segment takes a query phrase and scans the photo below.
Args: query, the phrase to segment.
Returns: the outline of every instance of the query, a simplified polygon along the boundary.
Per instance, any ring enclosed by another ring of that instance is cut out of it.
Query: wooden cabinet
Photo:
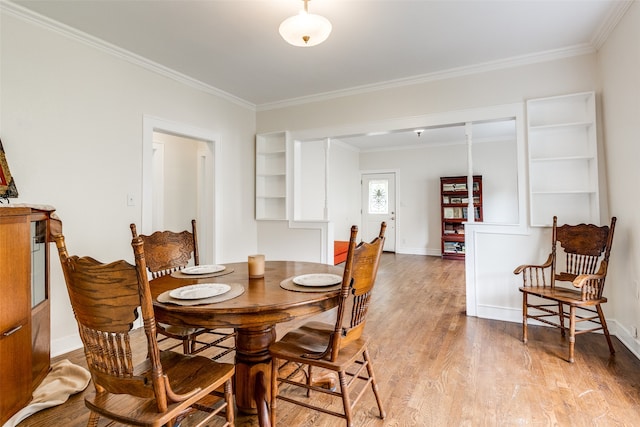
[[[442,257],[446,259],[464,259],[465,255],[465,232],[464,223],[468,221],[469,197],[467,176],[456,176],[454,177],[444,177],[440,178],[441,199],[441,217],[442,221],[441,244],[441,249]],[[476,222],[483,222],[482,195],[482,176],[473,176],[473,210]]]
[[[257,135],[256,140],[255,207],[255,216],[257,220],[286,220],[288,215],[287,192],[287,132],[276,132]]]
[[[52,208],[44,207],[10,206],[12,207],[0,207],[0,296],[0,375],[3,390],[11,390],[0,394],[0,425],[29,402],[33,391],[46,375],[50,367],[50,317],[49,294],[49,239]]]
[[[546,98],[527,100],[527,125],[529,156],[530,216],[531,226],[550,226],[554,215],[558,216],[560,223],[590,223],[599,224],[599,196],[595,96],[593,92],[580,93]]]

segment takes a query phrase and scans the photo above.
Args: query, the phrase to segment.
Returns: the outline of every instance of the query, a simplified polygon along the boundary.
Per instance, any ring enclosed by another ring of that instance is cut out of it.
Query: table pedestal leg
[[[238,328],[236,340],[236,362],[235,387],[236,405],[239,411],[261,415],[268,413],[266,405],[269,401],[270,395],[271,367],[271,358],[268,352],[268,347],[276,338],[275,325],[265,327],[245,328]],[[260,394],[265,395],[261,402],[257,402],[255,397]],[[265,424],[261,421],[260,426],[268,424],[268,416]],[[259,386],[257,381],[263,382]]]

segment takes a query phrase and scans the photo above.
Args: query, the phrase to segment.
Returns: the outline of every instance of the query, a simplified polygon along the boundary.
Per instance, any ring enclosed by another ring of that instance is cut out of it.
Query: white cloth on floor
[[[84,390],[88,385],[91,378],[89,371],[81,366],[76,365],[65,359],[53,364],[50,371],[33,393],[32,399],[29,404],[18,412],[5,423],[2,427],[14,427],[23,420],[33,414],[43,409],[59,405],[67,401],[70,395]]]

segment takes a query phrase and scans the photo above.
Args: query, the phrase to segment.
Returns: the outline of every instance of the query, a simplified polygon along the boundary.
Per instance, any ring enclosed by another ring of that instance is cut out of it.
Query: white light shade
[[[309,13],[305,11],[301,11],[298,15],[285,19],[281,24],[279,28],[279,32],[285,41],[295,46],[304,47],[308,47],[318,45],[327,39],[332,29],[331,23],[325,18],[321,16]]]

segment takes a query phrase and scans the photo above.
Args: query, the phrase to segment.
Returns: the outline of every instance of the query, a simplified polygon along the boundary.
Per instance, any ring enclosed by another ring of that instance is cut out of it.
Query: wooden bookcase
[[[464,223],[467,222],[468,214],[469,195],[466,176],[457,176],[453,177],[440,177],[442,230],[441,228],[441,249],[442,257],[446,259],[454,259],[463,260],[465,257],[465,232]],[[475,213],[475,222],[483,222],[482,193],[482,176],[473,176],[473,209]]]

